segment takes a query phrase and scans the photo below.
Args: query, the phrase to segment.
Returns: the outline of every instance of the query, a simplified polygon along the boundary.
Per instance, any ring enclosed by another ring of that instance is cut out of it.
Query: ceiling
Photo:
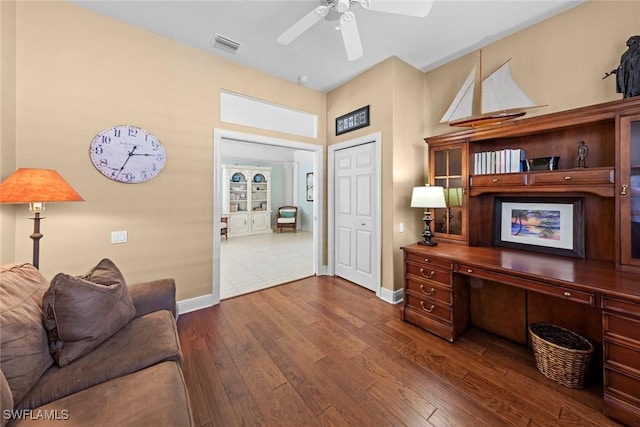
[[[389,57],[395,56],[425,72],[580,4],[585,0],[514,0],[480,1],[436,0],[428,16],[420,18],[366,10],[357,1],[350,6],[356,17],[364,53],[362,57],[354,61],[347,60],[340,32],[335,30],[338,13],[333,11],[286,47],[275,42],[276,38],[302,17],[321,4],[321,0],[291,0],[287,1],[253,0],[221,1],[217,0],[175,1],[129,0],[70,0],[75,4],[241,64],[322,92],[328,92]],[[233,55],[210,44],[216,32],[239,43],[239,49]],[[306,83],[300,83],[299,76],[308,76]]]

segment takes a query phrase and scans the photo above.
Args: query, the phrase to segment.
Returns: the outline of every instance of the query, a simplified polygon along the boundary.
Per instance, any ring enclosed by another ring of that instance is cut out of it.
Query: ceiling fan
[[[363,8],[374,11],[398,14],[419,17],[426,17],[430,11],[434,0],[322,0],[322,4],[311,11],[279,36],[276,40],[279,44],[288,45],[315,24],[327,16],[332,9],[339,13],[339,27],[343,40],[348,60],[353,61],[363,56],[363,50],[354,12],[351,11],[351,6],[355,3],[359,3]]]

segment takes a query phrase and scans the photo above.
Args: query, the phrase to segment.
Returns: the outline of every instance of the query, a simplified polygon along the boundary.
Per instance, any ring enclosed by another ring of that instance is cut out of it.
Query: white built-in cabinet
[[[271,167],[234,165],[222,165],[223,185],[223,215],[228,217],[228,237],[272,232],[271,225]]]

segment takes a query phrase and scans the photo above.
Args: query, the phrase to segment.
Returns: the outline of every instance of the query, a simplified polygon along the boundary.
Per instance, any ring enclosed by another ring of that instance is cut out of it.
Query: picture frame
[[[314,174],[315,173],[311,172],[306,174],[306,199],[309,203],[314,201],[313,196],[313,186]]]
[[[335,119],[336,136],[358,129],[365,127],[370,125],[370,114],[369,105],[368,105],[341,116]]]
[[[494,216],[493,241],[494,246],[499,246],[557,255],[579,258],[585,258],[584,239],[585,222],[584,202],[583,198],[575,197],[552,197],[540,198],[518,197],[495,197]]]

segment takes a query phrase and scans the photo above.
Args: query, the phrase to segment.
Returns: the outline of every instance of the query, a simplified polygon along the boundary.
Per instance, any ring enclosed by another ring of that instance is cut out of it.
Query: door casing
[[[376,227],[373,245],[373,257],[378,260],[376,268],[374,272],[375,276],[375,288],[376,296],[381,297],[382,288],[381,279],[382,260],[381,258],[382,248],[381,243],[382,239],[381,208],[381,155],[382,137],[381,132],[377,132],[371,134],[349,140],[328,146],[328,166],[327,207],[328,216],[327,220],[328,226],[327,240],[328,246],[328,275],[335,275],[335,212],[335,155],[336,151],[368,143],[374,143],[375,167],[375,176],[377,189],[374,195],[376,199],[373,203],[376,217]]]

